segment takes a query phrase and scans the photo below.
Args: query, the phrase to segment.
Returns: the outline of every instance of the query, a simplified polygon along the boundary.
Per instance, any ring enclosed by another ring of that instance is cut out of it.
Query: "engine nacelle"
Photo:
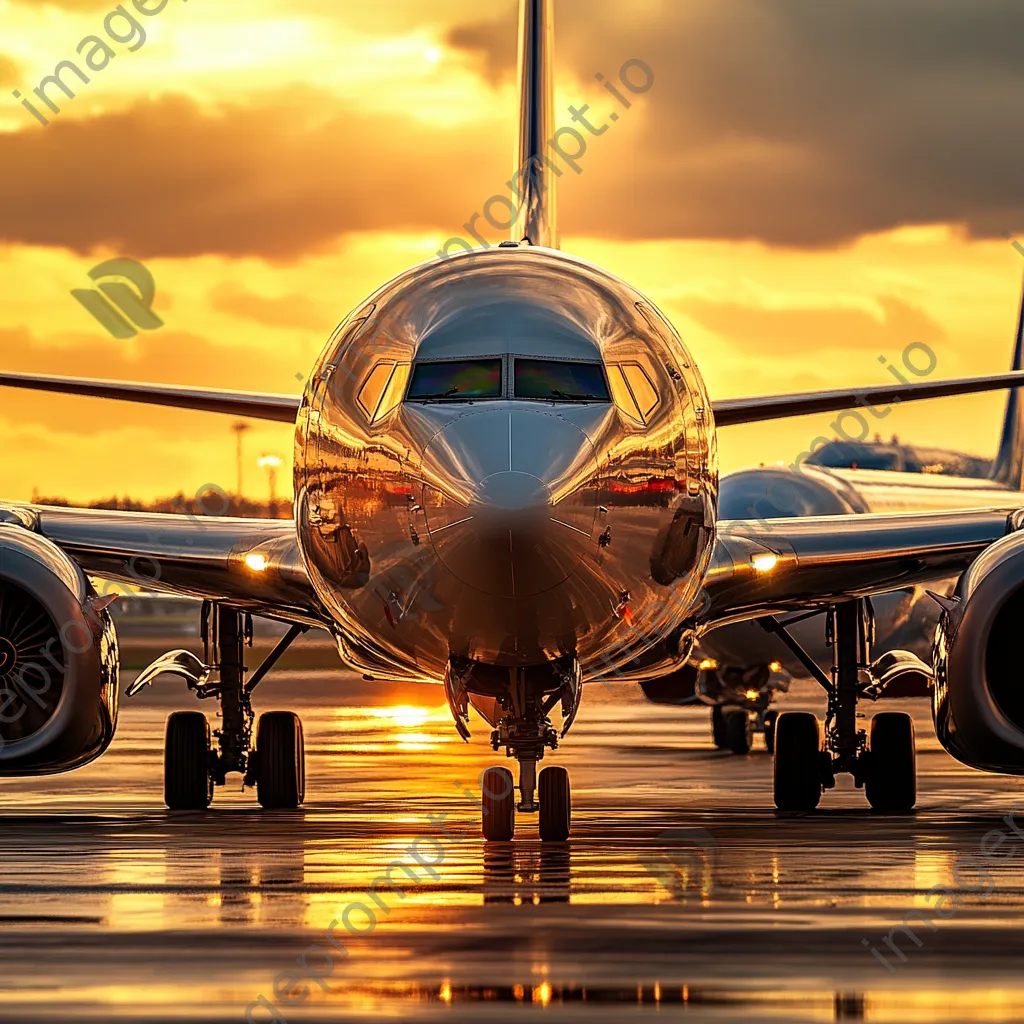
[[[36,523],[30,513],[0,508],[0,776],[51,774],[78,767],[97,757],[109,744],[114,734],[117,712],[118,652],[114,626],[104,606],[110,600],[98,597],[80,567],[49,540],[32,531]]]
[[[1024,774],[1024,628],[1024,533],[1017,532],[994,542],[959,579],[952,598],[943,601],[944,609],[936,629],[933,650],[934,683],[932,704],[933,718],[939,741],[958,760],[978,769],[1009,774]]]

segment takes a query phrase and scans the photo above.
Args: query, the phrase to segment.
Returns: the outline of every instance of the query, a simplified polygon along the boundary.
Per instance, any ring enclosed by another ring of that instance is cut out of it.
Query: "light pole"
[[[246,422],[242,421],[237,421],[232,425],[232,429],[236,434],[236,458],[237,484],[236,495],[240,501],[242,494],[243,472],[242,438],[244,433],[251,429],[250,425]]]
[[[267,469],[268,473],[270,498],[269,509],[271,518],[276,518],[276,473],[277,469],[281,464],[281,459],[274,455],[262,455],[258,461],[258,465]]]

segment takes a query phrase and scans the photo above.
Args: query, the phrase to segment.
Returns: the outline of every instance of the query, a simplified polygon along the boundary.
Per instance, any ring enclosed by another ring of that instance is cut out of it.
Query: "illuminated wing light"
[[[245,555],[244,560],[245,565],[251,570],[255,572],[262,572],[266,570],[269,564],[269,561],[266,555],[256,552],[251,552]]]
[[[703,671],[716,670],[718,666],[717,660],[708,658],[701,661],[698,668]]]

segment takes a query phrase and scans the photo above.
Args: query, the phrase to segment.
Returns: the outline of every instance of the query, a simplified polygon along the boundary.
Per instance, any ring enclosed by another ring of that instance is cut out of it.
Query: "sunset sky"
[[[510,177],[515,129],[516,4],[510,0],[172,0],[151,18],[133,13],[147,34],[143,45],[107,41],[117,55],[85,85],[66,75],[76,92],[46,128],[18,103],[63,61],[90,35],[102,35],[112,0],[0,0],[0,369],[296,393],[319,348],[348,310],[390,276],[431,256]],[[938,355],[937,377],[999,371],[1008,365],[1024,260],[1005,235],[1024,240],[1024,61],[1024,4],[1014,0],[558,0],[556,6],[557,123],[569,124],[568,105],[589,102],[599,117],[614,108],[594,73],[615,77],[623,60],[641,58],[654,70],[655,82],[560,181],[561,246],[624,277],[659,304],[688,341],[715,397],[891,381],[877,357],[897,361],[908,342],[925,341]],[[115,494],[150,497],[213,482],[234,489],[234,438],[229,417],[0,389],[1,499],[63,494],[77,501]],[[142,260],[154,274],[161,328],[126,341],[111,338],[70,295],[100,261],[118,256]],[[995,394],[898,408],[881,424],[904,439],[991,454],[1004,398]],[[833,418],[822,416],[721,430],[722,469],[794,458]],[[248,494],[266,496],[263,453],[292,458],[291,428],[256,422],[246,438]]]

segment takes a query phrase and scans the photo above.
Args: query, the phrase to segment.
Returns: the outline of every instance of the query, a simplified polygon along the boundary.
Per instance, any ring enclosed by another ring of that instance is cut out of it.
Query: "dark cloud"
[[[0,164],[20,188],[0,193],[0,223],[5,240],[89,252],[102,244],[140,259],[155,256],[183,257],[208,253],[290,260],[324,248],[346,232],[387,228],[425,230],[448,224],[454,231],[472,212],[465,179],[489,184],[482,201],[508,178],[507,148],[482,146],[472,132],[435,129],[411,117],[382,118],[356,113],[319,92],[296,90],[287,102],[265,97],[263,105],[234,105],[206,111],[180,96],[141,102],[128,110],[0,135]],[[507,233],[485,228],[496,243]]]
[[[950,222],[987,238],[1024,232],[1024,135],[1017,130],[1024,108],[1024,66],[1015,53],[1024,34],[1024,5],[1017,0],[864,0],[691,0],[629,7],[614,0],[562,0],[557,9],[556,63],[597,88],[595,71],[614,81],[624,60],[637,57],[653,68],[655,84],[611,125],[617,101],[600,89],[589,118],[610,129],[589,141],[580,176],[567,172],[560,180],[562,234],[638,238],[754,239],[773,245],[823,248],[903,225]],[[515,112],[467,127],[437,127],[413,116],[373,115],[318,90],[297,88],[284,95],[256,94],[250,103],[207,108],[180,97],[141,101],[131,109],[87,118],[58,117],[45,129],[25,113],[25,129],[0,135],[0,164],[20,188],[0,194],[0,230],[7,241],[68,248],[85,254],[103,245],[140,258],[218,254],[288,260],[323,250],[347,233],[362,230],[409,230],[436,234],[439,246],[494,194],[505,193]],[[479,63],[481,75],[496,84],[515,67],[515,4],[502,4],[495,19],[454,25],[447,40]],[[495,243],[507,233],[484,226],[484,236]],[[559,110],[555,123],[569,125],[568,111]]]
[[[755,239],[778,245],[829,246],[904,224],[956,222],[975,235],[996,236],[1024,228],[1024,137],[1017,129],[1024,112],[1024,63],[1020,58],[1024,5],[1014,0],[860,0],[856,4],[821,0],[671,0],[637,10],[618,3],[562,0],[556,14],[556,58],[587,81],[599,70],[612,79],[624,59],[641,58],[655,71],[655,86],[614,126],[617,135],[628,118],[642,123],[634,134],[594,139],[583,178],[565,191],[562,230],[626,236]],[[475,55],[491,39],[487,67],[508,68],[510,57],[500,38],[514,31],[514,10],[505,7],[499,21],[452,32]],[[602,119],[616,107],[611,96],[598,110]]]
[[[515,26],[507,20],[482,22],[455,26],[446,33],[445,42],[450,48],[466,53],[478,62],[485,77],[494,85],[515,74],[517,62],[517,43]]]

